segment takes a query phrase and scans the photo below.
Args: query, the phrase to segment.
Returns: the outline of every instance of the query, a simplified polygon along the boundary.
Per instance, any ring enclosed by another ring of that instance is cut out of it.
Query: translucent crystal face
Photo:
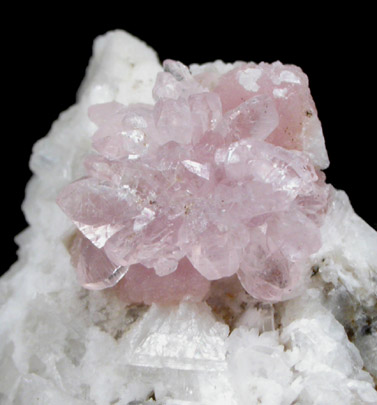
[[[93,138],[93,147],[97,153],[86,157],[87,176],[67,186],[58,196],[58,204],[77,226],[79,233],[71,250],[80,283],[86,288],[99,289],[113,286],[121,280],[117,287],[120,297],[128,302],[161,303],[174,303],[184,299],[203,300],[209,289],[210,281],[237,275],[245,290],[258,300],[274,302],[292,297],[300,288],[308,271],[306,260],[321,247],[319,228],[328,203],[328,187],[320,170],[328,164],[320,123],[308,86],[307,77],[298,67],[283,65],[279,62],[271,64],[238,63],[224,74],[210,64],[192,71],[181,63],[169,60],[164,62],[164,71],[158,74],[153,92],[155,105],[136,104],[127,106],[114,102],[91,106],[88,116],[99,127]]]

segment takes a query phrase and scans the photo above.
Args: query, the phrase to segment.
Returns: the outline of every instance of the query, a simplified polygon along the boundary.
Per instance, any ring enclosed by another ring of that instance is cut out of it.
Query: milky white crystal
[[[262,306],[245,293],[233,278],[231,283],[218,280],[211,286],[211,298],[201,303],[183,302],[178,305],[128,306],[109,290],[89,291],[80,287],[67,248],[72,245],[75,227],[55,204],[57,194],[64,186],[85,175],[83,162],[91,147],[91,137],[97,129],[87,116],[89,105],[114,101],[127,105],[131,103],[152,103],[151,93],[156,74],[163,71],[154,53],[140,41],[121,31],[109,33],[95,41],[94,54],[76,104],[59,117],[48,136],[35,145],[31,162],[34,175],[27,188],[27,196],[23,208],[30,227],[16,238],[20,246],[19,260],[0,281],[0,404],[71,404],[75,405],[156,403],[163,404],[232,405],[249,403],[272,404],[376,404],[377,400],[375,385],[377,374],[376,346],[377,233],[356,215],[344,193],[331,189],[331,202],[320,228],[322,247],[308,259],[313,273],[308,287],[299,297],[274,305]],[[192,70],[213,78],[232,70],[233,66],[218,62],[192,66]],[[309,151],[322,150],[313,135]],[[137,220],[140,227],[149,219],[147,211]],[[278,75],[282,87],[288,84],[289,76]],[[316,164],[325,166],[324,154]]]

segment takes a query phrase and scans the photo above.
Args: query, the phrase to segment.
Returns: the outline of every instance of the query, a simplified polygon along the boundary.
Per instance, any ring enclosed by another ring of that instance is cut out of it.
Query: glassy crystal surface
[[[322,171],[328,164],[320,122],[309,90],[307,77],[298,67],[279,63],[236,63],[229,71],[221,72],[213,65],[190,69],[179,62],[168,60],[164,62],[164,71],[158,74],[153,91],[155,105],[139,104],[124,105],[112,102],[90,106],[89,117],[98,127],[93,137],[94,153],[85,159],[87,176],[67,186],[58,196],[58,204],[72,220],[80,232],[73,245],[72,254],[80,282],[84,287],[98,289],[112,286],[122,279],[116,288],[123,299],[133,303],[170,303],[188,299],[199,301],[204,299],[211,281],[237,275],[244,289],[257,300],[272,302],[284,300],[296,294],[309,272],[307,258],[321,248],[319,228],[328,205],[329,191]]]

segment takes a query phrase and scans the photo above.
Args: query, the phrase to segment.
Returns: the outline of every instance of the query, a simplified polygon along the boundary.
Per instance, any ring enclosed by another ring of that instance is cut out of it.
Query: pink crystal
[[[210,282],[197,271],[195,269],[187,258],[183,258],[179,263],[177,269],[172,273],[163,277],[158,276],[155,271],[138,264],[131,266],[127,273],[118,284],[116,288],[120,298],[126,302],[150,304],[157,302],[160,304],[176,304],[185,299],[189,299],[193,301],[200,301],[204,299],[209,290]]]
[[[91,241],[79,233],[75,238],[70,250],[72,258],[72,262],[77,269],[78,279],[81,285],[86,288],[96,290],[114,286],[124,275],[126,273],[127,269],[111,262],[103,251],[103,249],[97,249]]]
[[[305,150],[306,139],[321,136],[321,127],[309,89],[306,75],[297,67],[276,62],[272,64],[239,63],[225,74],[205,69],[194,75],[189,68],[178,62],[169,60],[164,62],[164,71],[158,74],[153,92],[155,105],[136,104],[127,106],[114,102],[91,106],[89,116],[98,127],[93,139],[93,147],[97,153],[86,157],[87,176],[67,186],[59,195],[58,203],[80,231],[71,251],[80,283],[87,288],[100,289],[115,285],[120,297],[130,303],[175,303],[184,299],[203,300],[208,292],[210,281],[237,275],[245,290],[258,300],[274,302],[294,297],[308,274],[307,258],[321,247],[319,228],[328,203],[328,190],[323,173],[312,161],[313,154]]]

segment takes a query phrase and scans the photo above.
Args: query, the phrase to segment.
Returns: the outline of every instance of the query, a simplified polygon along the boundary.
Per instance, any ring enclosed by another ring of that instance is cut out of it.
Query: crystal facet
[[[153,91],[155,105],[141,104],[123,105],[117,102],[94,105],[89,109],[89,118],[99,127],[93,137],[93,147],[97,153],[86,157],[87,176],[67,186],[59,195],[58,203],[80,231],[72,253],[80,282],[84,287],[101,289],[114,285],[124,276],[117,288],[120,296],[129,303],[169,303],[188,298],[198,301],[204,298],[209,288],[209,281],[237,275],[245,290],[258,300],[276,302],[296,295],[308,273],[307,258],[321,247],[319,227],[328,204],[328,189],[322,171],[328,164],[321,128],[306,76],[299,67],[277,63],[238,63],[226,73],[205,69],[193,71],[179,62],[168,60],[164,63],[164,71],[158,74]]]

